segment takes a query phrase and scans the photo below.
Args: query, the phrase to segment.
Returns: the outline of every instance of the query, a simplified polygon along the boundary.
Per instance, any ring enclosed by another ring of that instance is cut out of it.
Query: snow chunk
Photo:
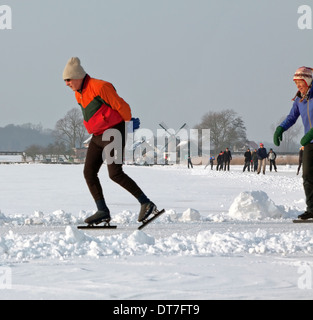
[[[65,238],[67,241],[68,242],[73,243],[85,241],[86,239],[85,233],[84,233],[76,228],[71,226],[67,226],[65,229]]]
[[[187,222],[188,221],[199,221],[201,219],[201,215],[200,215],[199,211],[196,210],[191,208],[188,208],[187,210],[183,212],[181,219],[181,221]]]
[[[136,214],[131,212],[132,211],[125,210],[124,211],[118,214],[113,217],[112,222],[122,224],[128,224],[133,223],[137,221],[137,216]]]
[[[230,207],[229,214],[232,218],[236,219],[245,220],[254,219],[277,218],[282,218],[282,211],[279,206],[276,206],[274,202],[270,199],[266,193],[262,191],[257,191],[247,192],[247,191],[239,194]]]
[[[155,239],[152,237],[141,231],[137,230],[130,235],[128,240],[129,244],[132,244],[133,246],[146,244],[149,245],[154,245],[155,243]]]

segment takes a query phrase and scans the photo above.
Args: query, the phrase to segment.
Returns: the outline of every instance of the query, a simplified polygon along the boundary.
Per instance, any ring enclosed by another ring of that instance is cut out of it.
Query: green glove
[[[280,146],[280,142],[283,140],[282,137],[284,131],[286,131],[282,128],[284,127],[278,126],[275,131],[273,139],[274,143],[276,146]]]
[[[302,146],[304,146],[310,143],[313,139],[313,128],[311,128],[303,137],[301,140],[301,142],[300,142]]]

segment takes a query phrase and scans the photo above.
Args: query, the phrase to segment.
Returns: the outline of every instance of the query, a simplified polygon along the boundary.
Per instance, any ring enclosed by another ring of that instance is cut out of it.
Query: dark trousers
[[[91,194],[95,201],[104,199],[103,191],[98,177],[98,173],[104,161],[104,158],[108,159],[113,157],[115,153],[122,153],[116,158],[123,159],[123,156],[126,139],[125,138],[125,123],[123,122],[112,128],[118,130],[122,136],[122,145],[114,150],[109,150],[103,149],[113,141],[113,137],[110,141],[102,141],[102,135],[98,136],[93,136],[90,142],[87,152],[84,170],[84,176]],[[107,165],[108,172],[110,179],[117,183],[137,198],[143,193],[136,183],[127,175],[123,172],[122,161],[117,161],[117,163],[113,162]]]
[[[313,144],[309,144],[305,146],[303,154],[303,184],[306,197],[307,211],[308,212],[313,212]]]
[[[245,161],[244,167],[243,168],[243,172],[244,172],[246,168],[247,168],[250,173],[250,161]]]
[[[258,166],[258,161],[255,161],[253,164],[253,171],[255,171],[256,173]]]
[[[223,163],[217,163],[216,170],[218,171],[222,171],[223,169]]]
[[[272,167],[274,167],[274,170],[277,171],[276,162],[275,160],[270,160],[270,171],[272,171]]]

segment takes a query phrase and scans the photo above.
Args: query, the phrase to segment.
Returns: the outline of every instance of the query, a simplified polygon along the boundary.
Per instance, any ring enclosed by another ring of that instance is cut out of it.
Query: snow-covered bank
[[[114,231],[114,236],[110,230],[102,231],[106,235],[94,236],[94,230],[84,232],[77,229],[77,225],[82,224],[88,213],[80,211],[78,216],[59,210],[47,215],[37,210],[30,216],[21,214],[6,216],[0,212],[0,227],[8,232],[0,237],[0,256],[3,261],[28,261],[34,259],[64,259],[78,257],[126,256],[131,255],[206,255],[210,256],[215,255],[258,254],[274,254],[283,255],[312,253],[313,231],[307,230],[302,230],[286,232],[273,232],[262,229],[267,224],[259,225],[261,229],[239,231],[241,222],[250,222],[254,226],[264,220],[268,225],[274,224],[278,221],[285,224],[291,224],[290,217],[298,215],[296,211],[286,212],[283,205],[277,206],[264,191],[253,191],[251,192],[241,192],[234,200],[230,207],[228,212],[203,216],[197,210],[190,208],[179,214],[173,209],[168,210],[153,224],[162,228],[166,225],[172,225],[172,235],[165,232],[157,237],[150,235],[148,226],[144,231],[137,231],[137,214],[128,211],[124,211],[113,216],[112,223],[117,225],[123,231]],[[237,231],[226,229],[222,231],[214,231],[214,222],[227,224]],[[197,224],[198,232],[189,235],[187,230],[191,224]],[[64,232],[44,231],[56,226],[64,227]],[[245,224],[246,230],[249,224]],[[40,230],[40,226],[46,227]]]
[[[299,230],[287,232],[273,233],[263,229],[251,232],[247,231],[201,231],[194,235],[186,235],[175,233],[169,236],[157,238],[142,231],[135,231],[129,234],[125,233],[110,235],[95,236],[83,232],[73,227],[67,226],[64,232],[45,232],[41,234],[20,234],[10,231],[0,238],[0,256],[2,263],[6,261],[27,261],[39,259],[58,259],[62,260],[70,258],[83,257],[118,257],[140,255],[170,256],[174,255],[183,256],[227,256],[231,257],[244,254],[260,254],[284,256],[285,255],[292,256],[312,254],[313,250],[313,230]]]

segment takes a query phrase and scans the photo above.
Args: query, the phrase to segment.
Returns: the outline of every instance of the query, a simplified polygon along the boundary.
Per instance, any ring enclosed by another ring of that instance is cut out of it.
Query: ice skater
[[[191,161],[191,157],[189,154],[187,161],[188,165],[188,170],[190,167],[193,168],[192,159]]]
[[[244,164],[243,171],[244,173],[246,169],[246,167],[249,172],[250,172],[251,157],[251,153],[249,148],[248,148],[244,155]]]
[[[265,174],[266,168],[267,151],[263,143],[260,143],[260,147],[257,151],[258,163],[257,174],[260,174],[261,170],[263,170],[263,174]]]
[[[75,92],[75,97],[82,110],[84,120],[84,124],[87,130],[92,136],[87,152],[84,169],[84,176],[91,194],[95,201],[97,208],[97,212],[84,221],[88,224],[97,224],[101,222],[109,223],[111,219],[110,211],[105,201],[101,184],[98,177],[98,173],[103,163],[103,152],[107,161],[107,165],[108,173],[110,178],[129,192],[138,200],[141,205],[138,221],[144,221],[150,214],[156,210],[156,206],[130,177],[123,172],[123,161],[125,142],[125,122],[132,120],[134,129],[139,128],[140,122],[138,118],[132,118],[130,106],[118,95],[113,85],[108,82],[90,77],[81,66],[80,59],[76,57],[71,57],[67,63],[63,72],[63,77],[65,84]],[[103,139],[103,134],[109,129],[114,129],[120,133],[122,139],[120,146],[114,149],[104,148],[114,140],[107,141]],[[108,161],[108,159],[114,159],[114,155],[118,161]]]
[[[312,125],[313,121],[313,105],[312,74],[313,69],[308,67],[301,67],[296,70],[293,78],[298,90],[295,97],[293,99],[293,105],[289,114],[286,118],[276,129],[273,139],[276,146],[279,146],[281,141],[283,140],[283,132],[287,130],[294,125],[300,116],[301,116],[304,127],[304,135],[301,140],[301,145],[304,146],[303,157],[303,185],[305,193],[307,209],[304,213],[298,216],[299,219],[305,220],[313,217],[313,129]]]
[[[268,154],[268,159],[270,162],[270,173],[272,170],[273,167],[276,173],[277,171],[276,160],[277,156],[275,152],[274,152],[272,148],[271,148]]]

